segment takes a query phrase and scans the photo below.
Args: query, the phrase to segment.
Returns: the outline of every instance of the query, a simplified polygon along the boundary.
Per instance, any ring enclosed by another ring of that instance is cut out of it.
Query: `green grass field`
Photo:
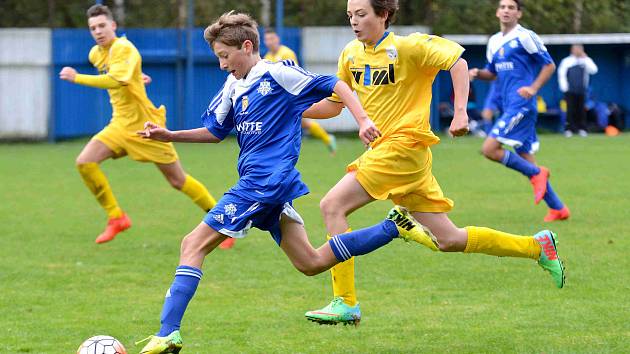
[[[447,139],[434,148],[434,172],[447,196],[457,202],[450,218],[459,225],[481,225],[527,235],[551,226],[560,236],[560,253],[569,268],[566,289],[556,290],[549,276],[530,260],[497,258],[483,255],[441,254],[398,241],[357,261],[357,285],[364,318],[359,328],[318,326],[303,319],[304,311],[322,306],[332,298],[328,272],[309,279],[294,269],[267,233],[255,230],[231,251],[214,251],[204,263],[204,277],[183,321],[184,353],[463,353],[611,353],[630,352],[630,199],[630,136],[574,138],[544,135],[538,161],[551,167],[553,186],[572,210],[572,220],[545,226],[542,220],[547,208],[534,205],[529,181],[515,172],[488,161],[478,153],[482,141],[475,138]],[[131,354],[140,350],[132,344],[157,330],[162,302],[178,262],[179,240],[201,220],[203,214],[183,195],[171,189],[154,166],[125,159],[103,163],[117,198],[135,225],[113,242],[102,245],[92,243],[105,224],[105,216],[77,174],[73,163],[85,140],[53,144],[0,144],[0,229],[0,261],[2,353],[73,353],[84,339],[97,334],[110,334],[123,342]],[[339,140],[340,153],[330,158],[319,141],[305,140],[299,168],[312,193],[296,201],[314,244],[322,244],[326,236],[318,207],[319,200],[342,175],[346,164],[361,153],[362,146],[355,137]],[[206,184],[217,198],[237,180],[235,162],[239,150],[233,138],[219,145],[177,145],[185,169]],[[382,219],[392,204],[378,201],[351,216],[351,226],[358,229]]]

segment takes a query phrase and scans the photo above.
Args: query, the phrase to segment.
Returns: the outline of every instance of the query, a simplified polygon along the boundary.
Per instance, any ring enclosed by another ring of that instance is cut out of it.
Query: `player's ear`
[[[117,28],[117,24],[116,21],[112,20],[111,23],[112,21],[112,28],[115,32]]]
[[[241,48],[244,49],[244,50],[246,54],[252,54],[253,52],[253,43],[250,41],[252,40],[245,40],[243,43]]]

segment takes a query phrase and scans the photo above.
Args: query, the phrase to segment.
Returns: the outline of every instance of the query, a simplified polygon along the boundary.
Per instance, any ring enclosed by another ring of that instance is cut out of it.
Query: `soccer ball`
[[[77,351],[77,354],[127,354],[126,350],[122,344],[116,339],[110,336],[102,335],[98,335],[90,338],[81,344]]]

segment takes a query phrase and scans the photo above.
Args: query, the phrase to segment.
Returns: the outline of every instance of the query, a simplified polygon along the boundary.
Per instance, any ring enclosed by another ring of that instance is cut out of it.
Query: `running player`
[[[280,39],[276,32],[272,29],[265,29],[264,40],[265,46],[267,47],[268,51],[264,57],[264,59],[272,62],[276,62],[284,60],[291,60],[299,65],[296,55],[293,50],[284,45],[281,44]],[[321,140],[326,146],[333,156],[336,152],[337,146],[335,136],[326,132],[318,123],[308,119],[302,119],[302,128],[307,129],[312,136]]]
[[[194,295],[201,277],[204,258],[225,238],[244,238],[251,227],[269,231],[296,268],[307,275],[316,275],[353,256],[369,253],[398,237],[419,242],[431,242],[430,238],[409,214],[399,214],[394,208],[386,220],[369,228],[337,235],[317,249],[313,248],[308,240],[302,219],[292,205],[292,201],[309,192],[296,168],[301,143],[300,122],[304,109],[335,92],[348,108],[360,127],[360,137],[367,145],[380,134],[366,114],[348,86],[333,76],[323,76],[310,73],[290,62],[270,63],[260,59],[257,23],[247,15],[230,12],[223,15],[205,30],[204,36],[219,59],[221,68],[230,73],[222,89],[211,101],[203,117],[204,128],[171,132],[151,122],[146,122],[146,130],[138,133],[145,137],[162,141],[197,142],[219,143],[235,127],[240,151],[238,163],[239,181],[222,198],[199,225],[182,240],[180,264],[175,273],[175,278],[166,295],[161,317],[161,327],[157,335],[149,336],[141,354],[178,353],[183,346],[179,329],[186,307]]]
[[[535,129],[537,118],[536,96],[541,87],[548,81],[555,69],[555,65],[540,38],[532,31],[520,26],[518,22],[522,15],[520,0],[500,0],[496,15],[500,23],[501,30],[489,39],[487,49],[487,66],[483,69],[474,68],[470,70],[470,79],[496,80],[496,89],[501,99],[501,116],[495,123],[484,143],[482,149],[484,156],[521,173],[528,178],[533,186],[536,205],[544,199],[549,209],[544,221],[548,222],[567,219],[571,216],[568,207],[562,202],[549,183],[549,169],[537,165],[533,154],[540,148]],[[514,151],[504,149],[503,144],[512,147]],[[537,68],[543,66],[538,72]]]
[[[561,289],[564,284],[564,270],[556,251],[554,234],[546,229],[533,236],[519,236],[483,227],[458,228],[447,216],[454,203],[445,196],[431,171],[432,161],[430,146],[440,142],[430,129],[429,118],[433,79],[440,70],[449,70],[453,83],[455,113],[448,132],[455,136],[462,136],[468,133],[467,103],[469,84],[467,62],[460,57],[464,49],[454,42],[435,36],[417,33],[407,36],[398,36],[387,30],[398,9],[398,0],[347,0],[347,14],[356,38],[345,47],[338,61],[338,77],[354,89],[368,114],[382,134],[363,155],[348,165],[346,174],[327,194],[319,204],[329,235],[336,235],[348,231],[347,215],[375,200],[390,200],[410,210],[413,216],[436,237],[441,251],[450,252],[482,253],[497,256],[521,257],[536,260],[541,267],[550,272],[556,286]],[[334,298],[331,303],[322,309],[305,313],[307,319],[323,324],[358,323],[361,317],[354,284],[354,263],[351,259],[331,268]],[[334,96],[312,106],[303,116],[315,118],[324,118],[338,115],[344,105]]]
[[[90,50],[89,61],[99,71],[99,75],[89,75],[79,74],[74,68],[64,67],[58,75],[62,79],[74,83],[108,90],[113,111],[112,119],[106,127],[89,141],[76,159],[77,168],[83,180],[107,214],[109,219],[105,231],[96,238],[96,243],[103,243],[113,240],[117,234],[131,227],[131,220],[118,204],[107,179],[99,166],[102,161],[129,155],[133,160],[154,163],[173,187],[187,195],[204,211],[209,210],[217,203],[203,185],[184,171],[172,143],[143,140],[135,134],[138,129],[142,129],[144,122],[148,120],[164,127],[166,120],[164,105],[156,108],[147,96],[143,80],[151,80],[142,74],[140,54],[132,43],[124,37],[116,37],[116,24],[108,7],[101,5],[94,5],[87,10],[88,24],[92,36],[97,44]]]

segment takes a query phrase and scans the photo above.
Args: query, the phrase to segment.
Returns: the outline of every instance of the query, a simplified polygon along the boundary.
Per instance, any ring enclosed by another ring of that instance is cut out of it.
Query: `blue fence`
[[[186,74],[187,64],[186,31],[174,29],[128,29],[125,34],[138,48],[143,58],[143,71],[153,77],[153,83],[146,88],[150,98],[157,105],[165,104],[167,111],[167,126],[172,129],[187,129],[200,126],[199,117],[210,99],[223,83],[226,74],[219,69],[218,61],[203,38],[203,28],[195,28],[192,35],[194,83],[192,92],[187,92]],[[94,134],[107,124],[111,116],[111,109],[106,91],[72,84],[58,79],[57,74],[63,66],[73,66],[81,73],[95,73],[95,69],[88,63],[87,56],[94,43],[88,31],[83,29],[55,29],[53,33],[53,61],[52,80],[53,98],[51,107],[51,139],[61,139]],[[599,66],[599,73],[592,77],[591,84],[595,97],[601,101],[618,103],[627,110],[630,109],[630,44],[609,44],[605,45],[587,45],[585,49]],[[441,72],[435,82],[431,122],[434,129],[439,129],[439,120],[436,113],[439,102],[449,101],[452,93],[452,87],[449,72]],[[557,79],[555,74],[540,93],[549,107],[557,107],[562,96],[558,88]],[[471,67],[483,67],[485,63],[485,45],[467,45],[464,57]],[[297,28],[284,28],[283,43],[294,49],[301,60],[301,30]],[[547,48],[557,64],[569,53],[569,45],[554,45]],[[478,81],[473,84],[475,91],[477,105],[482,107],[489,85]],[[261,42],[261,54],[267,50]],[[186,102],[193,103],[186,106]]]
[[[148,95],[157,107],[163,103],[167,109],[167,126],[172,129],[188,129],[201,126],[199,118],[211,98],[220,88],[227,74],[219,69],[218,60],[211,51],[203,38],[203,28],[196,28],[192,34],[194,82],[192,92],[187,92],[185,83],[187,62],[186,31],[174,29],[127,29],[124,34],[139,50],[143,59],[143,71],[152,77],[153,81],[147,88]],[[111,108],[106,90],[96,89],[73,84],[58,79],[58,72],[65,66],[72,66],[82,73],[97,73],[87,59],[89,51],[94,43],[88,31],[83,29],[57,29],[52,32],[53,66],[51,71],[53,95],[51,114],[51,139],[62,139],[94,134],[104,127],[111,117]],[[301,32],[299,28],[284,28],[283,44],[295,49],[299,57],[301,45]],[[192,103],[192,107],[184,107],[187,101]],[[261,52],[265,53],[266,49],[261,42]]]

